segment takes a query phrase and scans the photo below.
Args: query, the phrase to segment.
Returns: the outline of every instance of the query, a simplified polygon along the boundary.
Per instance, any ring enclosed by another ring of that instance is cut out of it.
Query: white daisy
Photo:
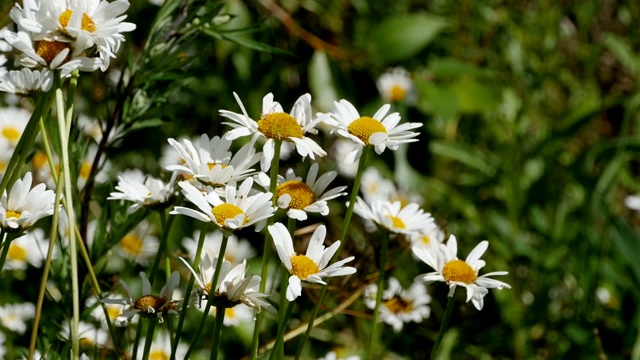
[[[345,162],[352,163],[358,160],[362,153],[364,146],[373,146],[377,154],[381,154],[387,147],[392,150],[397,150],[400,144],[418,141],[415,137],[419,134],[408,130],[410,130],[421,127],[422,123],[407,123],[398,125],[401,119],[400,115],[396,113],[387,114],[391,106],[386,104],[379,109],[372,117],[365,116],[361,116],[353,105],[345,99],[338,102],[334,102],[336,108],[334,113],[329,117],[324,120],[338,134],[355,142],[358,146],[345,158]]]
[[[83,348],[104,347],[109,343],[109,334],[105,329],[97,328],[93,325],[80,320],[78,326],[78,336]],[[63,323],[62,328],[58,335],[59,338],[63,340],[67,340],[71,339],[71,329],[69,321]]]
[[[53,83],[53,74],[49,69],[35,70],[27,68],[21,68],[23,69],[10,71],[0,74],[0,91],[23,96],[31,96],[40,92],[46,92],[50,90]]]
[[[149,359],[171,359],[172,345],[171,336],[167,330],[161,330],[154,333],[154,338],[150,348]],[[141,359],[142,357],[145,346],[146,339],[143,337],[137,349],[137,353],[133,355],[133,344],[129,350],[129,358],[134,358]],[[184,359],[188,350],[188,346],[184,342],[179,342],[176,349],[175,358],[178,359]]]
[[[37,185],[32,189],[32,176],[29,171],[22,179],[18,179],[13,185],[8,195],[6,189],[0,199],[0,227],[5,231],[21,231],[34,225],[40,219],[53,214],[54,208],[55,193],[50,190],[46,190],[46,186],[42,183]]]
[[[167,283],[161,290],[158,296],[151,293],[151,285],[144,272],[140,272],[140,276],[142,280],[142,295],[134,300],[131,295],[132,293],[128,285],[123,280],[119,280],[121,285],[127,294],[127,298],[123,299],[105,298],[99,300],[106,304],[115,304],[124,305],[128,307],[117,319],[117,321],[124,321],[129,320],[137,314],[150,318],[156,318],[160,324],[164,322],[163,315],[171,314],[174,315],[179,315],[177,309],[181,308],[180,301],[173,300],[173,293],[180,280],[179,272],[174,271],[171,275]]]
[[[123,200],[135,202],[128,209],[128,213],[132,213],[143,207],[151,209],[162,209],[169,205],[177,195],[174,189],[174,176],[170,181],[165,184],[162,180],[145,175],[138,169],[126,171],[120,176],[118,176],[118,184],[115,188],[119,192],[112,192],[107,200]]]
[[[4,265],[4,269],[19,270],[25,270],[29,264],[30,265],[37,268],[41,267],[49,249],[49,241],[45,236],[44,229],[36,228],[11,241],[6,261]],[[57,258],[57,253],[54,249],[53,258]]]
[[[92,142],[87,149],[84,158],[79,162],[77,177],[77,185],[79,189],[83,189],[89,179],[94,160],[96,158],[98,150],[98,145]],[[109,180],[108,171],[111,166],[111,162],[107,161],[104,155],[102,155],[98,169],[94,176],[94,180],[96,184],[104,183]]]
[[[408,290],[403,289],[397,278],[390,277],[388,281],[388,289],[383,290],[379,321],[384,322],[392,326],[395,332],[399,332],[405,323],[410,322],[421,322],[430,316],[430,308],[427,304],[432,300],[428,294],[424,285],[418,282],[414,282]],[[364,295],[365,305],[370,309],[374,309],[376,304],[377,284],[370,284],[365,290]]]
[[[491,276],[504,275],[509,273],[505,271],[501,271],[493,272],[478,276],[478,271],[487,264],[480,258],[488,247],[488,241],[482,241],[475,247],[464,261],[457,259],[457,241],[455,235],[450,235],[446,245],[441,243],[439,256],[435,257],[423,247],[413,246],[412,251],[416,256],[436,271],[418,276],[427,283],[438,281],[445,282],[450,288],[448,296],[452,297],[455,292],[456,286],[461,286],[467,289],[467,303],[470,299],[473,304],[478,310],[482,309],[484,301],[484,296],[488,293],[488,289],[493,288],[501,289],[506,288],[511,288],[509,284],[490,278]]]
[[[101,305],[97,303],[101,300],[96,296],[90,296],[85,302],[86,307],[91,309],[91,316],[97,320],[105,327],[107,326],[105,312]],[[120,326],[125,326],[127,322],[117,319],[124,313],[124,305],[120,304],[110,304],[105,303],[104,305],[106,308],[108,317],[110,322],[115,325]],[[109,294],[103,299],[109,299],[113,300],[120,298],[115,294]],[[135,318],[131,320],[138,320]]]
[[[227,308],[232,308],[239,304],[244,304],[252,308],[256,314],[263,308],[272,309],[271,305],[264,299],[269,295],[258,292],[258,290],[261,280],[260,276],[253,275],[246,277],[246,260],[239,264],[233,267],[230,262],[223,260],[216,285],[213,287],[211,282],[214,276],[217,258],[212,260],[205,254],[199,266],[199,273],[198,275],[185,259],[179,258],[189,269],[193,274],[200,288],[195,291],[202,299],[207,299],[213,293],[212,305]]]
[[[96,144],[100,143],[104,135],[105,131],[105,124],[97,119],[96,119],[85,114],[79,114],[77,121],[77,126],[81,129],[84,134],[93,139]],[[112,128],[107,139],[107,145],[115,146],[114,142],[120,138],[123,134],[125,124],[120,124]]]
[[[259,193],[249,196],[253,183],[253,178],[246,178],[237,190],[235,186],[226,186],[225,191],[224,202],[221,198],[215,191],[204,194],[188,182],[183,181],[179,183],[183,193],[188,200],[198,207],[200,211],[184,207],[176,206],[170,214],[180,214],[192,217],[203,222],[213,222],[224,230],[235,230],[250,226],[268,218],[272,216],[275,210],[271,203],[272,193]],[[257,224],[256,231],[260,230],[262,224]]]
[[[370,207],[362,198],[358,197],[354,208],[354,212],[366,220],[370,220],[392,232],[393,233],[410,235],[416,232],[420,232],[433,226],[435,221],[430,213],[425,213],[416,203],[411,203],[403,207],[400,201],[391,202],[382,200],[372,202]]]
[[[278,176],[278,184],[276,190],[276,194],[277,204],[279,208],[287,210],[287,216],[291,218],[303,221],[307,219],[307,213],[318,213],[324,216],[329,215],[329,208],[327,202],[340,196],[346,195],[346,186],[339,186],[329,190],[325,191],[329,184],[334,180],[337,175],[336,171],[330,171],[322,175],[318,179],[318,171],[319,167],[318,163],[313,163],[310,168],[307,175],[306,181],[303,182],[301,177],[297,177],[292,169],[288,169],[285,177]],[[270,180],[267,174],[261,172],[258,176],[258,181],[264,188],[268,189],[270,185]]]
[[[369,203],[380,200],[392,201],[397,193],[397,190],[394,182],[382,176],[382,175],[378,169],[374,167],[367,167],[362,176],[360,190],[362,193],[364,200]]]
[[[240,239],[232,233],[228,238],[223,260],[229,261],[233,265],[240,264],[244,259],[248,260],[256,256],[256,252],[251,245],[246,239]],[[205,235],[202,251],[202,254],[206,254],[211,258],[217,258],[219,255],[220,247],[222,242],[223,234],[221,230],[215,230],[214,232],[210,232]],[[192,238],[188,238],[184,239],[183,244],[189,255],[190,259],[194,260],[196,253],[200,234],[200,230],[195,230]]]
[[[249,307],[243,304],[239,304],[229,308],[225,308],[225,315],[223,321],[223,325],[229,327],[234,327],[246,323],[253,321],[255,317],[254,311]],[[216,309],[215,306],[212,306],[209,311],[209,315],[215,317],[216,313]],[[202,312],[204,312],[205,308],[204,306],[197,308]]]
[[[640,210],[640,195],[631,195],[626,197],[624,201],[626,206],[631,209],[634,210]]]
[[[230,140],[245,136],[252,135],[254,139],[261,137],[267,139],[264,145],[261,161],[261,168],[264,172],[268,171],[271,161],[274,157],[275,141],[285,140],[292,143],[303,158],[307,156],[314,160],[316,156],[326,156],[326,152],[313,140],[305,136],[306,133],[317,134],[315,126],[328,116],[313,117],[311,107],[311,96],[306,94],[297,99],[289,114],[285,113],[281,105],[273,100],[273,93],[264,96],[262,104],[262,111],[260,120],[256,121],[249,117],[238,95],[233,93],[242,111],[242,114],[220,109],[220,115],[232,121],[224,123],[234,128],[225,135]]]
[[[292,239],[286,227],[282,223],[277,223],[268,227],[269,234],[271,234],[281,261],[290,274],[286,295],[287,300],[292,301],[301,295],[302,289],[302,281],[326,285],[322,278],[350,275],[356,272],[355,268],[342,265],[354,260],[353,256],[344,259],[327,266],[329,262],[340,246],[340,240],[338,240],[329,247],[325,249],[323,244],[326,236],[326,227],[323,225],[318,226],[314,232],[311,238],[305,255],[299,255],[294,251]]]
[[[157,255],[159,247],[159,241],[157,237],[153,235],[153,230],[151,225],[148,221],[143,221],[130,232],[125,235],[118,243],[115,247],[121,256],[133,260],[142,265],[146,265],[149,259]]]
[[[0,148],[12,147],[16,146],[31,116],[31,112],[21,108],[13,107],[8,107],[6,108],[0,108]]]
[[[359,161],[357,161],[350,163],[346,163],[344,160],[347,156],[359,146],[352,141],[344,138],[336,138],[332,148],[334,150],[330,153],[335,161],[334,163],[336,164],[338,173],[344,177],[353,179],[357,174],[357,172]]]
[[[325,357],[320,358],[317,360],[360,360],[360,357],[356,355],[345,357],[339,357],[336,351],[330,351],[332,352],[327,353]]]
[[[231,140],[216,136],[211,139],[204,133],[195,145],[187,139],[183,139],[182,144],[171,138],[167,141],[177,151],[184,164],[175,164],[165,167],[170,171],[174,171],[189,177],[194,177],[203,184],[215,187],[220,187],[229,184],[231,185],[246,178],[254,173],[252,166],[259,161],[261,154],[256,154],[252,143],[245,145],[233,155],[229,149],[231,145]]]
[[[20,303],[18,304],[5,304],[0,307],[0,322],[4,328],[19,334],[24,334],[27,329],[27,321],[33,318],[35,313],[35,305],[31,303]]]
[[[382,98],[387,102],[404,102],[410,104],[415,103],[416,97],[416,93],[414,85],[409,73],[404,69],[400,67],[396,67],[388,70],[377,79],[376,84]]]

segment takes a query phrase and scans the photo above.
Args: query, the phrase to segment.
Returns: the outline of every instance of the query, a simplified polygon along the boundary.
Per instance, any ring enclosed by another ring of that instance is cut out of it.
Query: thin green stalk
[[[288,303],[285,315],[282,323],[280,323],[278,327],[278,331],[275,343],[270,356],[269,359],[276,359],[275,354],[279,352],[278,349],[284,346],[283,342],[285,329],[286,329],[291,315],[294,304],[294,301]],[[279,357],[282,358],[284,357]]]
[[[277,187],[277,182],[278,176],[280,155],[282,142],[281,140],[276,140],[275,143],[274,156],[271,163],[270,172],[270,191],[273,195],[272,202],[274,206],[276,206],[277,200],[275,194]],[[261,273],[261,281],[259,289],[261,293],[265,293],[267,276],[268,265],[271,249],[271,235],[267,230],[265,233],[265,239],[263,247],[263,253]],[[257,318],[255,324],[250,353],[250,359],[255,360],[257,356],[257,352],[259,341],[259,336],[264,314],[264,312],[257,313]],[[273,224],[273,217],[267,218],[267,227]]]
[[[381,352],[376,350],[376,345],[380,345],[378,330],[380,306],[382,301],[382,294],[384,290],[385,282],[385,271],[389,240],[390,240],[390,235],[383,237],[379,262],[380,269],[379,270],[379,275],[377,287],[376,302],[374,310],[372,328],[368,351],[368,359],[372,359],[375,354]]]
[[[286,298],[286,291],[288,284],[289,273],[283,265],[281,268],[282,277],[281,275],[280,290],[280,298],[279,309],[284,310],[288,302]],[[287,224],[288,231],[292,239],[294,239],[294,236],[296,224],[296,220],[292,218],[288,218],[288,226]],[[285,320],[285,311],[279,311],[278,324],[284,324]],[[281,358],[285,357],[284,356],[284,350],[283,346],[273,348],[273,352],[279,352]],[[281,344],[275,344],[278,345],[283,345]]]
[[[158,211],[158,213],[160,220],[162,232],[159,248],[151,268],[149,275],[149,280],[152,285],[154,280],[161,260],[164,256],[166,251],[168,239],[168,234],[171,228],[173,221],[175,217],[170,217],[167,221],[167,214],[163,209],[162,211]],[[170,277],[170,270],[169,275]]]
[[[186,316],[187,308],[188,310],[189,300],[183,303],[174,339],[174,343],[172,345],[172,350],[170,360],[175,360],[176,353],[177,349],[177,345],[180,339],[182,330]],[[194,262],[194,269],[197,269],[199,265],[201,259],[201,255],[208,225],[208,223],[203,223],[199,238],[196,252]],[[195,281],[195,278],[193,274],[191,274],[190,279],[185,292],[187,299],[189,298]]]
[[[157,322],[158,321],[154,318],[152,319],[148,319],[148,324],[146,337],[145,344],[143,351],[143,355],[142,359],[144,360],[148,360],[150,352],[151,346],[153,342],[154,333]]]
[[[138,347],[142,333],[143,325],[142,317],[140,317],[137,326],[136,330],[136,334],[133,345],[132,356],[132,360],[136,360],[137,358]]]
[[[216,309],[216,316],[214,329],[213,340],[213,348],[210,356],[210,360],[217,360],[220,347],[222,331],[226,308],[222,306],[218,306]]]
[[[455,290],[451,297],[449,297],[444,317],[442,321],[440,329],[432,352],[429,360],[436,360],[437,356],[443,337],[448,327],[449,322],[451,317],[455,300]]]
[[[219,253],[217,258],[216,267],[212,277],[210,290],[205,308],[198,328],[195,336],[192,343],[189,348],[185,357],[185,359],[188,359],[194,349],[198,339],[200,336],[212,305],[213,299],[215,297],[216,285],[219,281],[220,271],[224,258],[224,253],[225,255],[228,239],[230,234],[225,230],[223,230],[223,235]]]
[[[4,265],[6,261],[10,247],[11,242],[19,235],[21,235],[21,233],[11,233],[5,232],[3,237],[2,248],[2,252],[0,256],[0,270],[1,272],[4,267]]]
[[[353,212],[360,186],[363,173],[366,166],[366,161],[369,151],[368,147],[365,147],[359,161],[358,167],[352,190],[348,207],[343,222],[339,240],[344,244],[346,241],[347,232]],[[321,289],[316,303],[312,311],[308,326],[303,337],[299,342],[296,352],[296,360],[300,359],[301,354],[313,328],[314,322],[318,314],[321,305],[324,299],[328,287],[325,284]],[[332,260],[334,261],[341,249],[338,249]]]

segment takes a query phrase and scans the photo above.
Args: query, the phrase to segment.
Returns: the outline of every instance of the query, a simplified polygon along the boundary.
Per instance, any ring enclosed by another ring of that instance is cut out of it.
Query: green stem
[[[373,321],[370,342],[369,344],[368,359],[372,359],[375,353],[380,353],[374,348],[381,343],[380,342],[378,331],[380,306],[382,301],[382,295],[384,291],[385,281],[385,271],[387,254],[390,235],[383,237],[379,262],[380,265],[378,282],[377,286],[376,303],[373,315]]]
[[[4,234],[2,244],[2,252],[0,256],[0,273],[4,269],[4,265],[9,251],[11,242],[20,235],[22,234],[20,233],[12,233],[4,232]]]
[[[138,348],[142,332],[143,326],[142,316],[141,318],[140,316],[137,326],[136,330],[136,334],[133,345],[132,356],[132,360],[136,360],[137,356]]]
[[[213,348],[210,356],[210,360],[217,360],[220,347],[222,331],[226,308],[222,306],[218,306],[216,309],[216,315],[214,331],[213,338]]]
[[[360,186],[363,173],[366,166],[366,161],[369,151],[368,147],[365,147],[359,161],[358,167],[348,207],[343,221],[342,228],[339,240],[341,240],[343,245],[346,241],[347,232],[353,212]],[[321,289],[316,303],[312,311],[308,326],[303,337],[299,343],[296,352],[296,360],[300,359],[301,354],[313,328],[314,322],[318,315],[319,309],[325,297],[328,288],[325,284]],[[339,248],[332,260],[333,261],[337,256],[340,250]]]
[[[175,360],[176,353],[178,344],[180,339],[182,330],[186,316],[187,308],[188,310],[189,301],[187,300],[183,303],[175,335],[174,342],[172,345],[172,350],[170,360]],[[209,224],[204,222],[200,233],[196,252],[194,262],[194,270],[198,269],[199,263],[201,259],[201,255],[208,225]],[[195,281],[195,277],[192,273],[185,293],[188,299],[189,299]]]
[[[280,295],[280,304],[279,308],[281,311],[279,311],[279,324],[284,324],[285,320],[285,311],[282,311],[286,308],[287,302],[286,295],[286,291],[288,284],[289,273],[283,265],[281,268],[282,278],[281,277]],[[295,228],[296,224],[296,220],[292,218],[288,218],[288,231],[292,239],[294,239]],[[280,357],[283,358],[284,356],[284,350],[283,346],[277,346],[283,344],[277,344],[276,342],[276,347],[272,350],[280,353]]]
[[[153,319],[149,319],[148,324],[146,337],[145,344],[143,351],[143,355],[142,359],[144,360],[148,360],[150,352],[151,346],[153,342],[154,333],[157,321],[154,317]]]
[[[217,258],[216,267],[212,277],[211,283],[210,290],[205,308],[198,328],[195,336],[192,343],[189,348],[185,357],[187,360],[194,349],[198,339],[200,337],[210,310],[217,288],[216,284],[218,283],[220,274],[220,270],[223,262],[228,240],[230,234],[225,230],[223,230],[223,235],[219,253]]]
[[[275,207],[277,204],[277,200],[275,194],[277,188],[277,184],[279,163],[282,141],[276,139],[275,143],[274,156],[271,163],[270,172],[270,192],[273,194],[272,203]],[[260,292],[265,294],[269,259],[271,250],[271,234],[266,230],[264,245],[263,246],[263,254],[261,272]],[[255,360],[257,356],[257,352],[259,341],[259,336],[264,314],[264,312],[257,313],[257,318],[255,324],[250,353],[250,360]],[[267,227],[273,224],[274,218],[272,217],[267,219]]]
[[[276,359],[276,353],[279,353],[279,349],[284,346],[284,333],[289,321],[292,311],[294,305],[294,301],[288,303],[283,321],[279,324],[277,336],[269,359]],[[283,357],[279,357],[282,359]]]
[[[166,213],[163,211],[158,211],[158,213],[160,220],[162,231],[161,239],[158,251],[155,258],[150,271],[149,276],[149,280],[151,284],[153,284],[161,259],[163,258],[166,251],[168,239],[168,234],[171,228],[173,221],[175,217],[170,217],[167,221]]]
[[[440,329],[432,352],[430,358],[432,360],[436,360],[437,356],[445,331],[446,332],[452,313],[455,300],[455,290],[451,297],[449,297],[444,317],[442,321]]]

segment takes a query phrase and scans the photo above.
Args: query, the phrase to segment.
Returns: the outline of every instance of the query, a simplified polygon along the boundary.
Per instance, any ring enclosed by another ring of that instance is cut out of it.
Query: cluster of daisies
[[[53,71],[59,70],[61,77],[67,77],[74,71],[105,71],[124,41],[123,33],[135,30],[135,24],[122,21],[126,18],[124,14],[129,6],[128,0],[117,0],[110,2],[103,0],[71,1],[63,0],[25,0],[12,8],[9,14],[15,25],[15,29],[4,29],[0,31],[0,38],[3,42],[0,51],[11,51],[16,54],[13,65],[16,70],[10,70],[5,67],[7,60],[5,55],[0,56],[0,91],[21,95],[29,95],[39,91],[48,91],[52,87],[54,78]]]

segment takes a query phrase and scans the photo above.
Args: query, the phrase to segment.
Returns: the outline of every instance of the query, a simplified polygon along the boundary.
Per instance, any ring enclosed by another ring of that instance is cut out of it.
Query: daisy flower
[[[124,311],[121,315],[117,317],[117,321],[124,321],[129,320],[137,314],[150,318],[157,318],[159,323],[164,323],[163,315],[171,314],[178,315],[178,310],[181,301],[175,301],[172,299],[174,290],[178,286],[180,279],[179,273],[175,270],[171,275],[167,283],[161,290],[158,296],[151,293],[151,285],[144,272],[140,272],[140,276],[142,280],[142,295],[134,300],[131,295],[132,293],[128,285],[122,280],[119,281],[127,294],[127,298],[123,299],[103,298],[100,301],[106,304],[115,304],[128,306],[130,308]]]
[[[172,352],[172,345],[171,336],[167,330],[159,330],[154,336],[153,342],[150,347],[149,359],[170,359]],[[133,344],[129,350],[129,354],[130,358],[137,358],[141,360],[145,346],[146,338],[142,337],[141,341],[137,349],[137,353],[133,355]],[[178,359],[184,359],[188,350],[188,346],[182,342],[179,342],[176,349],[175,358]]]
[[[625,198],[625,205],[629,208],[633,210],[640,210],[640,195],[630,195]]]
[[[262,221],[273,215],[275,210],[272,206],[271,199],[273,194],[269,193],[260,193],[249,196],[253,183],[253,178],[246,178],[237,190],[235,186],[226,186],[225,191],[224,202],[221,198],[215,191],[204,194],[188,182],[182,181],[179,184],[185,197],[191,202],[198,207],[200,211],[184,207],[176,206],[170,214],[180,214],[188,216],[204,222],[212,222],[219,226],[222,230],[232,231],[238,229],[244,228]],[[256,231],[260,231],[260,224],[256,227]]]
[[[372,202],[370,207],[362,198],[358,197],[354,208],[354,212],[366,220],[370,220],[383,227],[393,233],[410,235],[413,233],[422,231],[432,226],[436,222],[430,213],[425,213],[416,203],[411,203],[403,207],[400,201],[391,202],[382,200]]]
[[[316,134],[315,126],[321,122],[326,116],[313,117],[311,107],[311,94],[304,94],[295,103],[290,113],[285,113],[281,105],[273,100],[273,93],[264,96],[262,104],[262,111],[260,120],[256,121],[249,117],[238,95],[233,93],[242,111],[242,114],[220,109],[220,115],[232,121],[224,123],[234,128],[225,135],[230,140],[245,136],[252,135],[254,139],[261,137],[266,139],[261,160],[261,168],[264,172],[268,171],[275,152],[275,141],[289,141],[303,158],[307,156],[314,160],[316,156],[326,156],[326,152],[313,140],[305,136],[307,133]]]
[[[24,334],[27,329],[27,326],[26,322],[34,317],[35,311],[35,305],[31,303],[21,303],[17,304],[7,304],[0,306],[0,322],[4,328],[19,334]]]
[[[332,154],[336,164],[338,173],[344,177],[352,179],[356,177],[359,161],[356,161],[352,163],[347,163],[343,160],[358,146],[352,141],[344,138],[337,138],[333,146],[333,151],[329,153]]]
[[[387,102],[405,102],[410,104],[415,102],[416,93],[413,82],[408,72],[404,69],[400,67],[396,67],[388,70],[377,79],[376,84],[382,98]]]
[[[41,183],[32,188],[32,175],[29,171],[22,179],[18,179],[13,185],[8,195],[6,189],[0,199],[0,226],[4,231],[19,232],[34,225],[40,219],[53,214],[54,208],[55,193],[51,190],[46,190],[46,186]]]
[[[26,270],[28,264],[37,268],[41,267],[49,249],[49,240],[45,238],[45,234],[44,230],[37,228],[11,241],[4,268],[14,270]],[[56,258],[57,254],[54,249],[53,257]]]
[[[382,175],[378,169],[374,167],[367,167],[362,176],[360,191],[362,192],[364,200],[368,203],[371,203],[375,201],[382,200],[391,201],[393,197],[398,193],[394,182],[382,176]]]
[[[332,352],[327,353],[325,357],[320,358],[317,360],[360,360],[360,357],[356,355],[345,357],[339,357],[337,353],[334,351],[330,351]]]
[[[207,299],[213,293],[212,305],[227,308],[232,308],[239,304],[244,304],[252,308],[256,314],[264,307],[270,310],[271,306],[264,298],[269,295],[258,292],[258,290],[262,277],[253,275],[246,278],[246,260],[239,264],[233,267],[230,262],[223,260],[217,282],[213,287],[211,282],[214,276],[217,257],[212,260],[206,254],[202,259],[199,268],[200,271],[198,275],[184,258],[179,258],[188,268],[193,274],[197,282],[199,287],[196,291],[202,299]]]
[[[485,261],[480,259],[488,247],[488,241],[482,241],[473,249],[464,261],[457,258],[457,241],[455,235],[450,235],[449,239],[446,244],[441,244],[439,257],[435,257],[423,247],[413,246],[412,251],[417,257],[431,267],[436,271],[418,276],[427,283],[439,281],[444,282],[451,287],[448,296],[452,297],[457,286],[461,286],[466,288],[467,296],[467,303],[470,299],[473,304],[478,310],[482,309],[484,301],[484,296],[488,293],[488,289],[495,288],[499,289],[508,288],[512,288],[508,284],[491,278],[491,276],[504,275],[509,273],[505,271],[501,271],[493,272],[478,276],[479,270],[485,265]]]
[[[103,326],[107,326],[106,318],[105,313],[101,305],[98,302],[101,300],[96,296],[90,296],[85,302],[86,308],[92,308],[91,312],[91,316],[100,322]],[[125,326],[126,322],[117,319],[123,314],[124,310],[124,305],[120,304],[110,304],[105,303],[104,306],[106,307],[108,316],[111,323],[119,326]],[[109,294],[103,299],[107,299],[111,300],[115,299],[119,299],[116,294]],[[136,318],[131,320],[137,320]]]
[[[121,176],[117,176],[119,181],[115,188],[118,192],[112,192],[107,200],[123,200],[135,202],[128,209],[128,213],[130,214],[143,207],[153,209],[161,209],[165,207],[175,199],[176,195],[174,188],[174,177],[166,184],[161,180],[149,176],[145,176],[140,170],[135,169],[124,172]]]
[[[421,127],[422,123],[407,123],[399,125],[401,117],[397,112],[387,115],[391,105],[386,104],[379,109],[372,117],[365,116],[361,116],[353,105],[345,99],[338,102],[334,102],[336,111],[323,121],[329,125],[340,135],[351,140],[357,145],[353,151],[345,158],[345,162],[352,163],[358,160],[362,153],[364,146],[373,146],[377,154],[381,154],[387,147],[392,150],[397,150],[400,144],[418,141],[415,137],[419,134],[410,130]]]
[[[11,147],[15,147],[19,140],[31,116],[30,112],[24,109],[15,107],[9,107],[5,108],[0,108],[0,148]]]
[[[294,251],[292,239],[286,227],[282,223],[277,223],[268,227],[268,231],[272,236],[274,242],[280,259],[290,275],[286,292],[286,297],[288,301],[292,301],[301,295],[302,289],[302,281],[319,284],[326,285],[322,278],[350,275],[356,272],[355,268],[342,265],[354,260],[353,256],[344,259],[327,266],[329,262],[340,246],[340,239],[333,243],[330,247],[325,249],[323,244],[326,236],[326,227],[323,225],[318,226],[312,235],[305,255],[299,255]]]
[[[152,235],[152,231],[151,224],[143,220],[134,230],[128,233],[120,240],[116,246],[117,251],[125,258],[132,259],[136,262],[142,265],[146,265],[148,259],[156,255],[159,248],[159,241],[156,236]]]
[[[227,240],[227,244],[224,255],[224,260],[228,261],[233,265],[239,264],[245,259],[250,259],[256,256],[256,252],[251,245],[246,239],[240,239],[231,233]],[[211,258],[216,258],[219,256],[220,248],[222,242],[223,234],[221,230],[215,230],[214,232],[210,232],[205,235],[202,253],[207,255]],[[187,238],[183,241],[183,245],[187,251],[190,259],[194,260],[197,249],[198,241],[200,234],[200,230],[195,230],[192,238]]]
[[[233,155],[229,149],[231,145],[231,140],[216,136],[211,139],[204,133],[195,145],[187,139],[183,139],[181,144],[172,138],[168,139],[170,146],[179,154],[183,164],[171,165],[167,166],[166,170],[177,172],[189,178],[193,177],[203,184],[215,187],[220,187],[240,181],[250,176],[255,172],[251,167],[259,161],[261,154],[256,154],[252,143],[245,145]]]
[[[93,325],[83,321],[80,321],[78,325],[78,338],[83,348],[105,347],[109,342],[109,334],[105,329],[97,328]],[[71,339],[71,329],[69,321],[63,323],[62,328],[58,335],[59,338],[63,340],[67,340]]]
[[[408,290],[403,289],[397,278],[390,277],[388,281],[388,289],[383,291],[379,322],[384,322],[392,326],[395,332],[399,332],[405,323],[410,322],[421,322],[430,316],[430,308],[427,304],[431,301],[431,297],[427,293],[425,286],[421,283],[415,281]],[[378,287],[376,284],[371,284],[365,289],[364,296],[364,303],[370,310],[375,308]]]
[[[325,191],[329,184],[334,180],[337,175],[336,171],[330,171],[318,177],[319,164],[313,163],[309,170],[305,181],[295,175],[293,169],[288,169],[285,177],[278,176],[278,183],[275,194],[279,208],[287,210],[288,217],[302,221],[307,219],[307,213],[318,213],[324,216],[329,214],[328,200],[334,199],[340,196],[346,195],[346,186],[339,186],[329,190]],[[266,173],[262,172],[258,175],[258,182],[264,187],[268,189],[270,185],[270,181],[269,177]]]
[[[249,307],[243,304],[239,304],[235,306],[230,308],[225,308],[225,315],[223,321],[223,325],[229,327],[234,327],[244,323],[250,322],[254,320],[255,314],[253,310]],[[216,313],[216,309],[215,306],[212,306],[209,311],[209,315],[215,317]],[[203,313],[206,307],[197,307]]]
[[[50,90],[53,83],[53,74],[49,69],[35,70],[27,68],[21,68],[23,69],[10,71],[0,74],[0,91],[21,96],[31,96],[40,92],[46,92]]]
[[[445,234],[434,222],[433,225],[414,233],[409,236],[409,240],[413,246],[422,247],[431,253],[434,258],[438,256],[440,249],[440,244],[444,243]]]
[[[79,189],[84,188],[91,175],[91,171],[95,157],[97,156],[98,149],[98,145],[92,142],[88,147],[84,158],[79,163],[77,175],[77,185]],[[93,180],[98,184],[104,183],[109,180],[107,172],[112,165],[103,156],[98,166],[98,170],[94,175],[95,179]]]

